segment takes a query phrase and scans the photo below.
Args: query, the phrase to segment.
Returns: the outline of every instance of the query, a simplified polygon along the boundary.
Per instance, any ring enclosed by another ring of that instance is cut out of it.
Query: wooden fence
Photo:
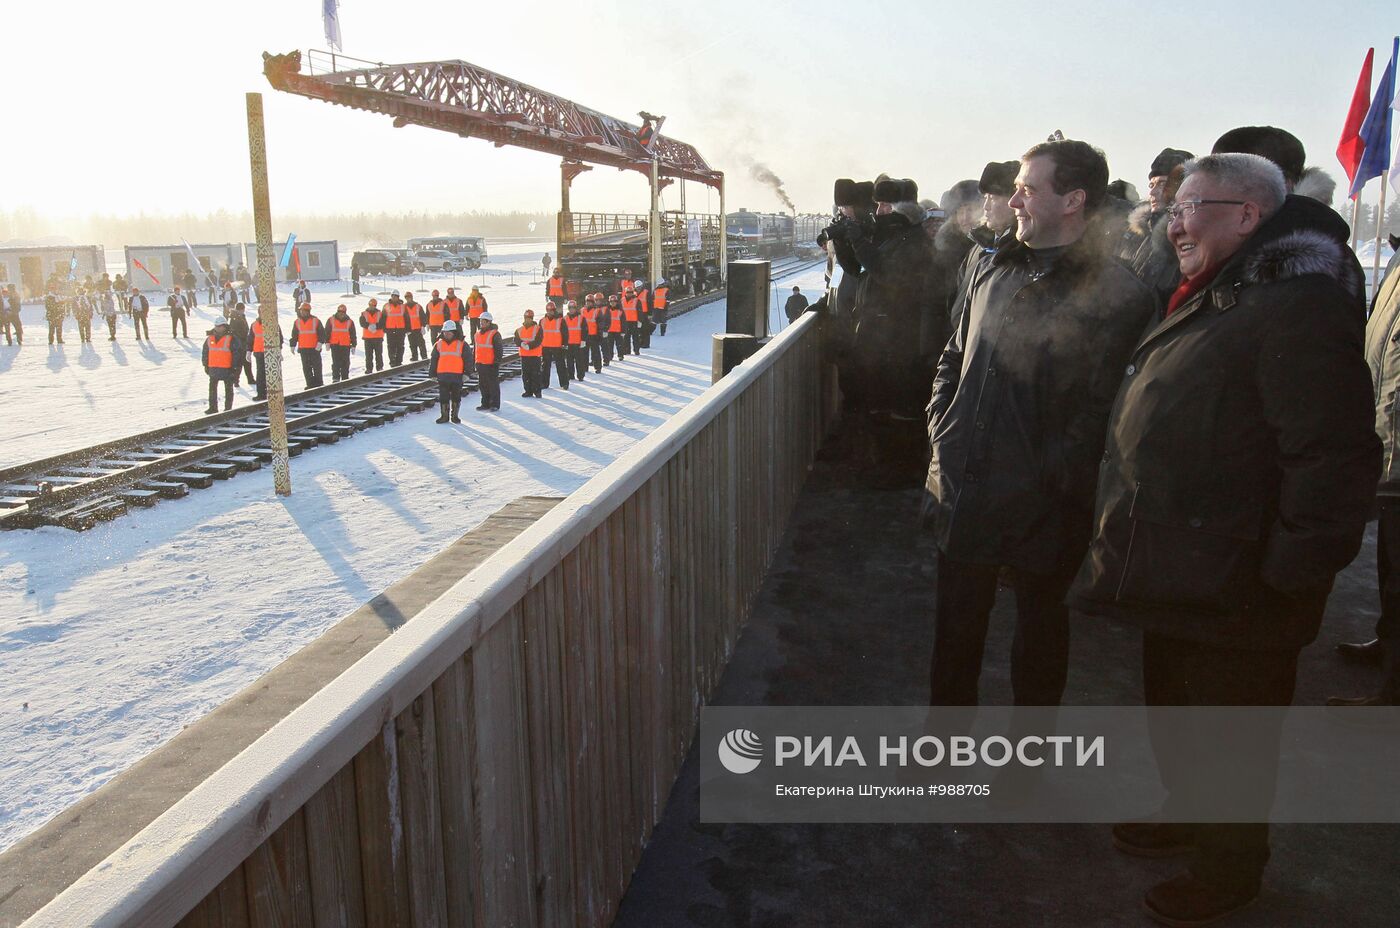
[[[31,918],[27,926],[288,926],[602,926],[610,923],[694,736],[698,713],[719,679],[834,412],[834,388],[822,356],[820,319],[808,314],[510,543]]]

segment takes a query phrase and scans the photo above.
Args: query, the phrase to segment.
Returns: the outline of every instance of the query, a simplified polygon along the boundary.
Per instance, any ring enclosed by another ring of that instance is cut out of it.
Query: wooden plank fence
[[[180,926],[184,928],[422,926],[604,926],[610,923],[694,736],[700,708],[715,687],[835,410],[830,370],[823,358],[819,318],[807,315],[528,529],[26,922],[33,926]]]

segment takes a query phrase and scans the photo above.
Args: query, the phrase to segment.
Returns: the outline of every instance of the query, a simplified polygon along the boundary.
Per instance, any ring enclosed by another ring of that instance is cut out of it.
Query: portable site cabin
[[[46,282],[54,272],[64,281],[73,273],[78,283],[90,275],[96,279],[107,270],[104,251],[101,245],[72,246],[68,245],[22,246],[0,247],[0,289],[14,283],[22,301],[40,300],[44,297]],[[76,268],[72,267],[74,259],[78,262]]]
[[[139,287],[143,292],[160,291],[170,292],[176,284],[182,284],[181,278],[190,265],[190,250],[194,251],[204,272],[209,272],[217,282],[219,273],[225,266],[235,270],[241,257],[239,246],[231,243],[217,244],[192,244],[188,250],[183,243],[173,245],[151,246],[126,246],[125,251],[125,273],[129,286]],[[200,270],[195,270],[195,276],[198,289],[208,288],[208,280]]]
[[[294,243],[294,255],[285,268],[278,267],[277,279],[284,282],[302,279],[309,281],[337,280],[341,277],[338,255],[338,242],[334,240],[326,241],[314,241],[297,239]],[[257,247],[253,242],[244,245],[246,265],[256,274],[257,260]],[[274,259],[279,262],[287,244],[284,240],[273,243]]]

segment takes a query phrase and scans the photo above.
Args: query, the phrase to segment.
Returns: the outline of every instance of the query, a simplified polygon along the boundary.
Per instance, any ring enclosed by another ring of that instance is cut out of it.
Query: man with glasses
[[[1301,223],[1285,206],[1285,184],[1279,168],[1256,154],[1221,154],[1190,161],[1169,216],[1168,234],[1184,277],[1167,304],[1165,318],[1146,332],[1126,363],[1100,467],[1093,542],[1069,598],[1072,608],[1141,628],[1144,695],[1147,706],[1288,706],[1293,699],[1299,651],[1317,635],[1333,577],[1357,555],[1381,464],[1368,369],[1348,317],[1354,311],[1344,244]],[[1166,799],[1159,820],[1114,826],[1113,842],[1124,853],[1146,857],[1192,855],[1190,870],[1149,890],[1143,902],[1152,918],[1169,925],[1206,925],[1255,899],[1269,853],[1267,824],[1276,773],[1281,716],[1263,716],[1233,742],[1202,743],[1198,729],[1156,712],[1148,720]],[[1210,824],[1190,824],[1223,810]]]
[[[1036,145],[1022,157],[1008,204],[1016,218],[1016,238],[977,266],[962,319],[943,353],[929,406],[932,455],[927,482],[939,553],[934,648],[931,666],[931,706],[976,706],[985,639],[1002,567],[1009,568],[1015,585],[1017,619],[1011,662],[1013,694],[1017,706],[1058,706],[1067,674],[1069,630],[1064,597],[1090,540],[1094,488],[1110,408],[1130,352],[1156,311],[1152,294],[1106,251],[1105,239],[1090,226],[1106,195],[1109,169],[1102,153],[1081,140],[1057,140]]]

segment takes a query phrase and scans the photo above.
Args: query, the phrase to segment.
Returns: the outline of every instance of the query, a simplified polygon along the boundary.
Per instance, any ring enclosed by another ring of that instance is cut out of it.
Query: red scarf
[[[1216,265],[1191,278],[1184,278],[1171,296],[1166,309],[1166,317],[1170,317],[1173,313],[1214,280],[1220,265]]]

